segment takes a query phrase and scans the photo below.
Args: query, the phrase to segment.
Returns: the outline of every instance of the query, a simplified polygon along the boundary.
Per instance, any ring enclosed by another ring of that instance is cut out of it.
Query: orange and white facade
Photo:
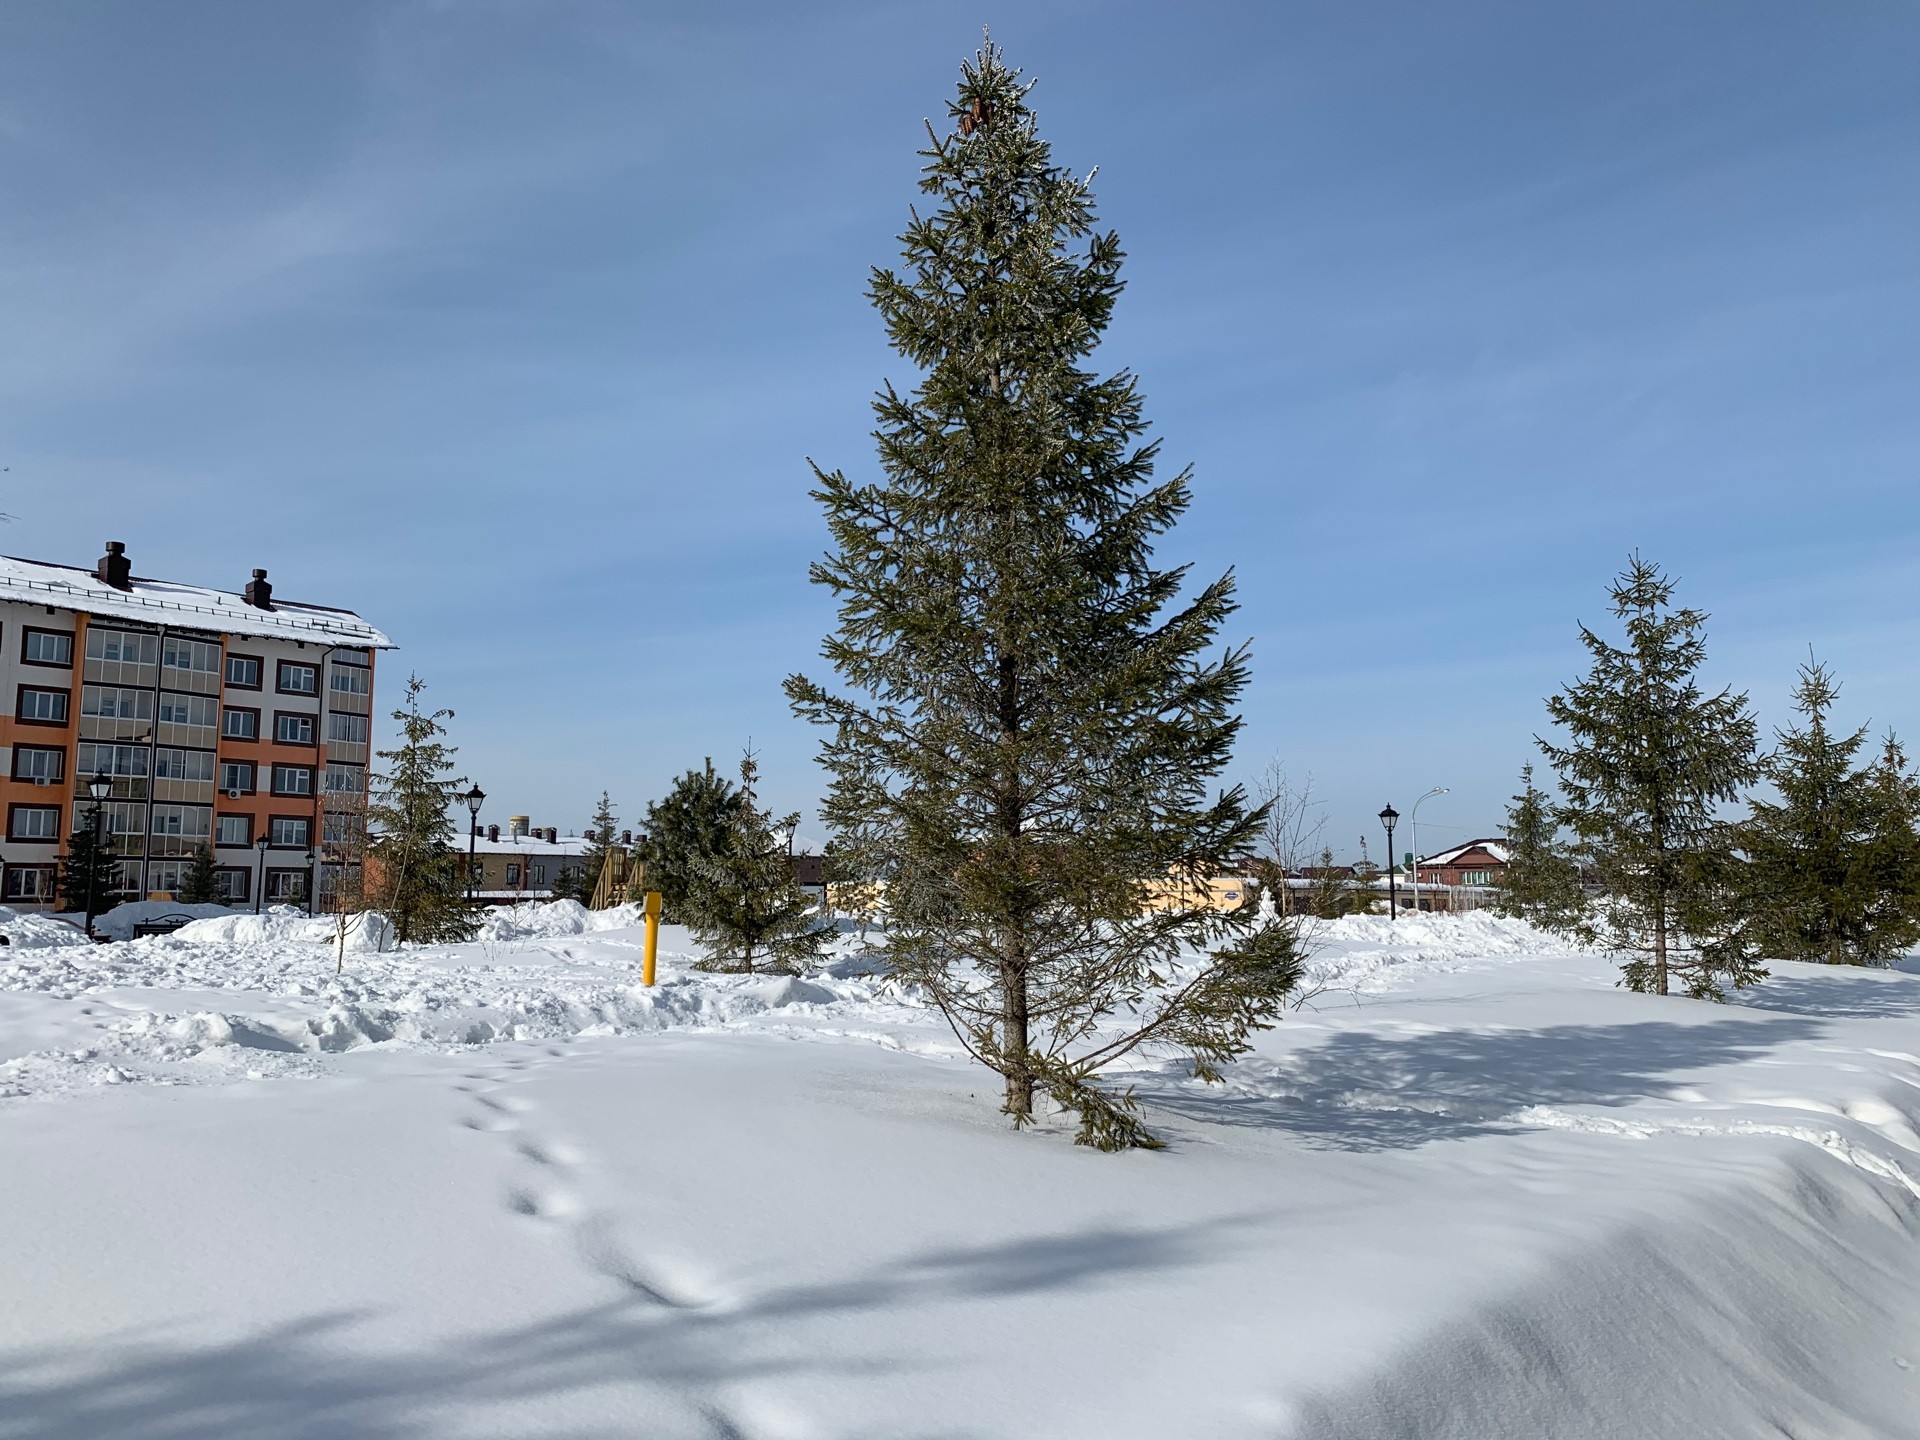
[[[228,903],[305,903],[316,885],[324,898],[329,844],[363,813],[370,753],[375,660],[390,640],[350,611],[277,600],[262,570],[238,593],[135,577],[117,541],[93,570],[0,557],[0,779],[6,828],[0,844],[0,905],[53,909],[55,875],[69,835],[97,822],[120,861],[120,887],[112,900],[174,894],[195,851],[211,845]],[[98,775],[111,782],[97,815],[88,784]]]

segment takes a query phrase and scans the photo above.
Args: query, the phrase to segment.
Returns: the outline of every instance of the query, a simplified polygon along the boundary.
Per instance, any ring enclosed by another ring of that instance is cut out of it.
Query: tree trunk
[[[1035,1085],[1029,1062],[1029,1003],[1024,948],[1017,933],[1009,926],[1002,940],[1002,990],[1003,994],[1001,1048],[1005,1086],[1004,1112],[1013,1117],[1017,1124],[1032,1116]]]
[[[1654,954],[1656,993],[1662,996],[1669,995],[1668,962],[1668,928],[1666,895],[1662,892],[1656,896],[1655,909]]]

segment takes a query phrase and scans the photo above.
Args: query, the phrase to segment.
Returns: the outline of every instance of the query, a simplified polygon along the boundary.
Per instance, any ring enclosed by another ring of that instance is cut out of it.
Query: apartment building
[[[210,844],[229,903],[299,903],[328,886],[330,855],[364,814],[376,654],[393,644],[351,611],[276,599],[263,568],[237,593],[134,576],[123,544],[111,541],[94,570],[0,556],[0,779],[7,827],[0,853],[0,902],[19,908],[50,908],[66,835],[96,823],[118,857],[120,898],[174,894],[194,852]],[[108,783],[98,803],[88,793],[97,777]]]

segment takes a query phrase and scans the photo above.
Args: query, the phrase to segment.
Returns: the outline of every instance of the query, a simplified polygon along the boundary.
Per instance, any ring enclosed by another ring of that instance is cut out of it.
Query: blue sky
[[[911,380],[861,296],[868,266],[889,261],[913,191],[921,117],[937,113],[983,22],[1039,84],[1034,101],[1061,163],[1087,170],[1132,259],[1102,363],[1138,370],[1167,462],[1196,466],[1196,507],[1162,555],[1239,575],[1255,661],[1239,773],[1278,757],[1317,780],[1336,847],[1349,852],[1382,803],[1448,785],[1421,813],[1425,848],[1494,828],[1550,692],[1580,670],[1574,623],[1602,619],[1606,581],[1636,545],[1682,577],[1682,599],[1712,612],[1710,678],[1747,688],[1770,725],[1810,644],[1843,678],[1843,716],[1920,732],[1920,502],[1920,169],[1920,10],[1909,3],[1101,4],[1043,0],[970,12],[950,4],[68,4],[0,8],[0,454],[5,552],[83,564],[124,538],[141,573],[234,586],[263,564],[284,596],[355,607],[401,642],[384,687],[417,669],[496,809],[575,829],[604,786],[629,818],[705,754],[728,766],[751,736],[777,805],[811,808],[814,737],[787,713],[778,681],[813,658],[831,611],[803,576],[825,541],[804,461],[871,473],[868,397],[883,377]]]

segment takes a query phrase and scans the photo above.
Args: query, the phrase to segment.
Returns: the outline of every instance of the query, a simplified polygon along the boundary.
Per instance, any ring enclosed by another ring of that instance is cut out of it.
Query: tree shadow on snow
[[[1398,1039],[1353,1031],[1277,1062],[1247,1061],[1233,1068],[1224,1088],[1166,1077],[1142,1078],[1138,1094],[1153,1106],[1198,1121],[1290,1131],[1328,1148],[1371,1150],[1412,1148],[1429,1142],[1532,1129],[1514,1117],[1534,1105],[1624,1105],[1671,1095],[1692,1071],[1755,1059],[1776,1046],[1815,1035],[1824,1027],[1813,1019],[1741,1019],[1730,1016],[1707,1023],[1648,1022],[1602,1026],[1558,1026],[1535,1030],[1443,1031]]]
[[[1772,978],[1736,996],[1736,1002],[1748,1009],[1831,1018],[1907,1018],[1920,1014],[1920,985],[1895,972],[1844,967],[1829,975]]]
[[[747,1432],[729,1418],[716,1392],[730,1382],[781,1375],[863,1377],[937,1367],[941,1357],[887,1352],[870,1341],[836,1357],[831,1343],[798,1342],[792,1327],[810,1317],[1080,1288],[1148,1270],[1176,1267],[1231,1253],[1249,1219],[1222,1217],[1183,1225],[1088,1230],[910,1255],[839,1283],[772,1288],[723,1307],[670,1306],[634,1294],[523,1326],[417,1347],[373,1343],[359,1332],[374,1316],[342,1311],[284,1323],[243,1340],[208,1344],[179,1337],[117,1337],[0,1356],[0,1440],[416,1440],[473,1429],[505,1434],[516,1406],[527,1406],[531,1430],[586,1440],[643,1435],[659,1440],[735,1440]],[[887,1440],[956,1440],[957,1432],[932,1415],[925,1428]]]

